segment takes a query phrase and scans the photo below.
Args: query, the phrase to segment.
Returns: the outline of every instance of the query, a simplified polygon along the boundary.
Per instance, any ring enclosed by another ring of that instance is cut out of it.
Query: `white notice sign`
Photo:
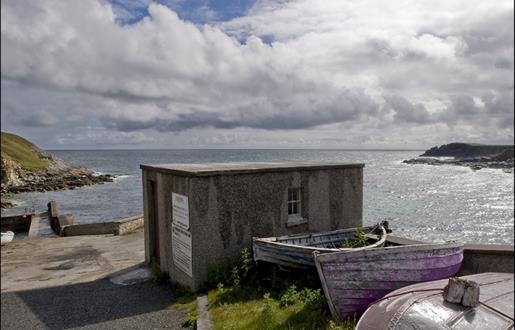
[[[183,227],[181,228],[189,229],[189,216],[188,197],[180,194],[172,193],[172,222],[177,225]]]
[[[174,265],[192,278],[192,240],[190,232],[172,223],[172,247],[173,253],[172,253]]]

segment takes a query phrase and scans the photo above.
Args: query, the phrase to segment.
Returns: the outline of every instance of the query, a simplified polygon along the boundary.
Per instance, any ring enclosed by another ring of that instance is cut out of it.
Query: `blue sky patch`
[[[243,16],[255,2],[255,0],[241,0],[223,1],[201,0],[157,0],[156,2],[166,6],[178,13],[179,17],[184,20],[190,21],[196,24],[203,24],[230,20],[237,17]],[[136,23],[144,17],[149,15],[148,11],[148,7],[151,1],[147,0],[109,0],[117,16],[117,20],[119,24],[123,25]]]

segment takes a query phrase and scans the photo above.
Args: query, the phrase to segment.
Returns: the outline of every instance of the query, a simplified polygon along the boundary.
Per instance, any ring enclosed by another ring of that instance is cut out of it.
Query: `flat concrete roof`
[[[232,163],[209,163],[187,164],[159,164],[153,165],[141,164],[140,168],[147,171],[153,171],[184,176],[202,176],[225,175],[244,174],[274,172],[305,171],[327,169],[356,168],[364,168],[364,163],[338,163],[316,162],[234,162]]]

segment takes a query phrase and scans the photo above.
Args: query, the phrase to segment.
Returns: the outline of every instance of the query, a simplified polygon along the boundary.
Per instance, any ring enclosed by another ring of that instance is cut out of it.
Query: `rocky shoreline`
[[[489,168],[502,169],[506,172],[512,173],[514,166],[514,151],[513,146],[502,146],[480,145],[461,143],[450,143],[452,144],[443,145],[439,147],[434,147],[428,150],[423,154],[416,158],[402,161],[403,163],[410,164],[441,165],[448,165],[467,166],[474,170],[479,170],[483,168]]]
[[[491,168],[504,169],[508,172],[513,172],[514,164],[513,160],[509,161],[493,161],[488,158],[466,159],[442,159],[421,157],[402,161],[404,162],[402,163],[411,164],[442,165],[452,165],[465,166],[469,167],[474,170],[479,170],[483,168]]]
[[[108,174],[103,174],[99,175],[88,169],[83,167],[68,165],[62,160],[48,153],[42,153],[48,162],[48,168],[32,171],[24,169],[15,161],[6,157],[1,158],[2,180],[0,191],[3,197],[8,194],[14,194],[26,192],[40,192],[71,189],[96,184],[100,184],[113,181],[115,177]]]
[[[111,182],[114,180],[114,176],[107,174],[97,175],[85,169],[74,169],[69,172],[56,175],[49,173],[32,173],[27,176],[23,184],[14,186],[1,186],[1,194],[14,194],[26,192],[40,192],[60,190],[73,189],[84,186],[98,184],[102,184],[106,182]]]

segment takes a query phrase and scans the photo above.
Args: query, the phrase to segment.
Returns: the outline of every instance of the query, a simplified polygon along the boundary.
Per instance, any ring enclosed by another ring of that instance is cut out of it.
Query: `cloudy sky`
[[[75,149],[84,148],[423,148],[454,141],[489,143],[514,143],[514,6],[512,0],[415,1],[269,0],[209,1],[164,0],[157,2],[142,0],[1,0],[1,108],[2,130],[21,134],[45,148]]]

